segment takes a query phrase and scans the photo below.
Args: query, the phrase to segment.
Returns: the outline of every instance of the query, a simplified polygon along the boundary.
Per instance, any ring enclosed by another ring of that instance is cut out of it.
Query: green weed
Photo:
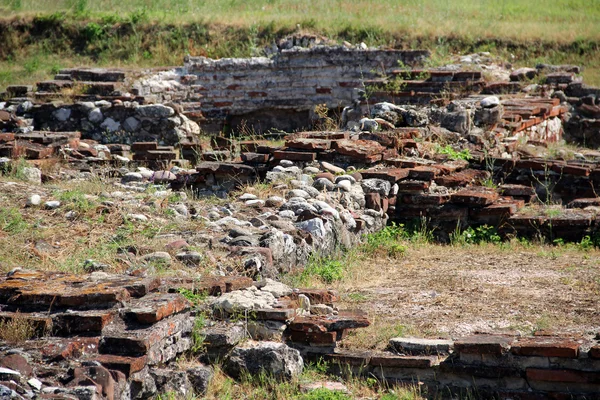
[[[200,352],[204,350],[205,344],[206,335],[204,333],[204,329],[206,326],[206,316],[202,313],[198,313],[194,320],[194,324],[191,335],[192,343],[191,351],[195,354]]]
[[[346,266],[343,260],[334,259],[326,257],[324,258],[316,256],[310,259],[308,264],[300,276],[300,282],[308,282],[311,277],[316,277],[325,283],[330,284],[336,281],[341,281],[344,277],[344,273]]]
[[[436,153],[447,155],[449,159],[454,160],[460,160],[469,161],[472,157],[470,152],[467,148],[459,151],[455,150],[451,145],[441,146],[437,145],[436,148]]]
[[[477,244],[486,243],[499,244],[502,240],[495,227],[486,225],[480,226],[474,228],[470,226],[466,230],[461,230],[458,223],[455,230],[450,236],[451,244],[456,245]]]
[[[12,207],[6,208],[0,208],[0,229],[8,233],[16,234],[24,231],[30,228],[28,224],[23,217],[19,209]]]
[[[359,250],[364,252],[370,255],[383,253],[389,257],[396,258],[403,255],[406,250],[406,246],[402,245],[400,241],[408,238],[408,235],[402,224],[398,224],[392,223],[392,224],[377,232],[365,236],[366,242],[362,245],[361,245]]]

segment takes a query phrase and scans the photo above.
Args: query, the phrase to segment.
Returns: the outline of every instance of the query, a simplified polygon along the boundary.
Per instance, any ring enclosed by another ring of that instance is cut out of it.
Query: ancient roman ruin
[[[84,274],[16,268],[0,279],[0,320],[26,321],[35,327],[35,337],[17,346],[0,345],[0,397],[13,399],[149,399],[161,393],[203,394],[213,374],[211,365],[218,361],[232,378],[267,370],[281,380],[299,375],[306,361],[324,359],[333,371],[351,370],[355,375],[390,381],[422,384],[443,397],[474,388],[483,397],[510,399],[600,398],[600,342],[583,334],[569,336],[543,335],[527,337],[479,334],[449,340],[393,338],[386,352],[340,349],[337,344],[352,330],[370,326],[369,316],[359,310],[338,309],[339,293],[326,289],[293,288],[279,282],[281,276],[306,265],[312,254],[327,255],[393,223],[425,222],[443,244],[456,229],[494,225],[502,237],[541,237],[573,242],[598,234],[600,152],[591,150],[569,154],[563,149],[548,157],[548,146],[560,141],[591,146],[600,146],[600,88],[588,87],[580,78],[578,65],[540,65],[517,69],[487,53],[458,56],[453,64],[428,67],[429,52],[323,44],[317,36],[287,37],[268,50],[269,57],[215,60],[189,56],[175,69],[127,70],[86,68],[63,70],[53,79],[30,86],[9,86],[0,98],[0,170],[25,160],[28,183],[1,182],[2,189],[22,192],[21,210],[37,207],[63,215],[60,202],[39,186],[33,192],[28,185],[54,180],[84,180],[95,174],[106,180],[106,193],[97,212],[116,216],[149,187],[155,188],[153,203],[180,192],[176,200],[165,203],[173,217],[194,221],[196,228],[175,237],[166,250],[120,249],[132,267],[118,275],[91,259]],[[201,198],[225,198],[258,181],[273,184],[282,195],[241,193],[224,207],[195,209],[185,190]],[[174,259],[193,269],[208,262],[216,273],[199,278],[158,274],[143,265],[149,261],[169,264]],[[148,220],[142,203],[124,216],[127,223],[142,224]],[[59,177],[42,173],[44,163],[59,161],[64,172]],[[202,365],[183,369],[176,359],[192,352]],[[182,292],[208,296],[202,311],[193,306]],[[553,205],[534,214],[521,211],[530,203],[551,201]],[[211,316],[198,333],[194,316],[201,312]],[[228,263],[211,255],[221,252]],[[455,157],[465,149],[470,157]],[[72,210],[63,217],[77,219]]]

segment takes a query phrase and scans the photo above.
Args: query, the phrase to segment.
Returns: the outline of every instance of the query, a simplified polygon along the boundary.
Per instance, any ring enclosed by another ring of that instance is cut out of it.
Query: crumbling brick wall
[[[319,46],[312,48],[281,50],[273,58],[259,57],[240,59],[227,58],[218,60],[201,57],[186,57],[184,67],[170,72],[163,72],[137,82],[134,86],[138,95],[155,95],[158,101],[171,101],[181,104],[185,112],[190,118],[199,122],[205,131],[218,131],[227,125],[237,126],[244,121],[248,129],[260,132],[273,128],[291,131],[307,127],[311,110],[318,104],[326,104],[331,110],[346,106],[360,97],[359,91],[364,89],[366,81],[380,78],[386,73],[403,65],[419,65],[429,55],[428,51],[416,50],[405,51],[397,50],[358,50],[339,46],[331,47]]]

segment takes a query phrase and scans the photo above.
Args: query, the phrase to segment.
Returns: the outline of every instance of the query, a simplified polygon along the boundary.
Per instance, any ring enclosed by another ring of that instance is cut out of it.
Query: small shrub
[[[203,331],[206,325],[206,319],[204,314],[200,313],[195,317],[193,329],[191,335],[192,341],[192,345],[191,349],[192,353],[199,353],[204,349],[206,336]]]
[[[346,266],[345,261],[329,258],[324,258],[316,256],[310,259],[308,264],[297,279],[294,279],[293,286],[307,285],[311,277],[316,277],[325,283],[330,284],[336,281],[339,281],[343,279]]]
[[[407,237],[407,233],[404,229],[404,225],[392,223],[381,230],[372,234],[366,235],[366,242],[362,245],[361,250],[362,250],[369,254],[384,253],[388,256],[394,258],[398,257],[404,254],[407,248],[398,241],[408,238]]]
[[[208,292],[204,291],[197,292],[193,290],[182,288],[178,292],[183,295],[186,299],[190,301],[193,305],[195,307],[199,306],[201,303],[205,301],[208,296]]]
[[[485,225],[474,228],[470,226],[466,230],[461,231],[458,225],[455,232],[451,233],[451,242],[453,245],[476,244],[486,243],[499,244],[502,240],[498,233],[496,228],[492,226]]]
[[[32,338],[36,335],[36,330],[32,321],[26,318],[17,312],[11,319],[7,319],[0,321],[0,340],[4,341],[11,344],[20,344]]]

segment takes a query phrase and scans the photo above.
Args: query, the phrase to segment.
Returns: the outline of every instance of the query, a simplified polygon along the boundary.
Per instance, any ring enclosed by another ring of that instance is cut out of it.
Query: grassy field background
[[[589,39],[596,40],[600,38],[600,2],[595,0],[380,0],[249,0],[97,0],[2,0],[0,4],[6,17],[28,14],[64,12],[70,12],[82,16],[122,15],[137,12],[145,12],[151,19],[169,23],[186,23],[202,20],[217,24],[240,26],[274,23],[278,25],[291,26],[299,24],[325,32],[334,33],[348,27],[376,28],[384,31],[423,35],[446,36],[454,35],[468,37],[498,37],[521,40],[541,39],[565,43],[579,39]]]
[[[400,48],[429,48],[440,61],[454,53],[489,51],[511,59],[518,66],[543,62],[580,64],[585,66],[584,79],[590,84],[600,84],[600,0],[540,0],[535,2],[523,0],[380,0],[376,2],[365,0],[122,0],[0,0],[0,89],[10,83],[30,83],[49,77],[60,68],[81,65],[148,67],[156,66],[181,65],[184,54],[203,55],[214,57],[256,55],[263,46],[284,35],[298,31],[322,34],[334,39]]]

